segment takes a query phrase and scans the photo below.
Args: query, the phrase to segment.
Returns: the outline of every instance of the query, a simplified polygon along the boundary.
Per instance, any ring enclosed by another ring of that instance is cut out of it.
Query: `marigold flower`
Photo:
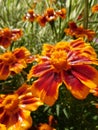
[[[39,15],[36,20],[37,20],[37,21],[40,25],[40,26],[44,27],[46,25],[47,21],[46,16],[42,15],[43,16]]]
[[[90,41],[94,38],[95,34],[95,32],[91,30],[87,29],[85,29],[81,26],[79,27],[75,24],[77,23],[71,22],[69,24],[69,28],[64,30],[64,32],[68,35],[73,36],[77,38],[82,37],[82,38],[86,38]]]
[[[57,17],[57,15],[53,8],[48,8],[45,13],[44,15],[46,18],[48,22],[54,21]]]
[[[92,12],[94,13],[98,12],[98,4],[94,5],[92,8]]]
[[[32,67],[28,75],[28,80],[32,77],[38,77],[38,79],[32,83],[32,92],[35,96],[40,97],[43,102],[51,106],[52,105],[53,105],[58,98],[58,94],[59,88],[63,82],[67,88],[72,94],[72,95],[78,99],[85,99],[89,93],[90,88],[95,88],[98,84],[98,79],[97,81],[98,75],[98,71],[90,64],[97,64],[98,66],[97,56],[94,50],[89,44],[84,42],[83,39],[79,39],[69,42],[60,42],[53,46],[53,50],[51,45],[51,51],[49,52],[47,51],[47,47],[43,49],[46,49],[46,55],[44,55],[40,56],[40,61],[39,59],[38,64]]]
[[[14,73],[18,73],[22,71],[21,70],[27,67],[27,63],[29,63],[33,61],[34,59],[33,55],[32,57],[29,51],[24,47],[20,47],[22,48],[17,48],[12,52],[5,52],[5,53],[0,55],[0,79],[3,80],[7,79],[10,75]]]
[[[22,47],[18,48],[17,48],[12,52],[16,59],[19,60],[23,59],[27,62],[25,63],[31,63],[34,59],[33,55],[32,57],[31,55],[28,49],[27,51],[27,48],[23,47]]]
[[[31,87],[29,85],[25,84],[24,83],[21,87],[12,94],[4,95],[0,95],[0,123],[6,126],[7,130],[15,130],[13,129],[22,130],[28,130],[28,128],[30,128],[32,124],[32,118],[30,117],[30,113],[31,111],[35,111],[40,105],[44,105],[43,104],[40,100],[40,99],[33,96],[31,92]]]
[[[63,8],[60,10],[56,11],[56,14],[59,16],[63,19],[66,17],[66,10],[67,9]]]
[[[37,130],[55,130],[57,129],[53,128],[46,123],[43,123],[42,125],[41,123]]]
[[[32,9],[29,9],[25,16],[24,15],[23,20],[27,20],[31,22],[35,22],[33,21],[35,20],[37,16]]]
[[[55,130],[57,129],[53,128],[53,125],[58,123],[57,122],[51,114],[48,119],[48,124],[46,123],[40,123],[37,129],[38,130]]]
[[[1,45],[6,48],[10,46],[13,41],[15,41],[20,38],[23,34],[22,30],[20,29],[12,29],[12,30],[8,28],[3,28],[5,29],[1,29],[0,32],[0,45]]]
[[[20,29],[12,29],[11,32],[12,32],[11,39],[12,41],[16,41],[18,39],[23,35],[23,31]]]

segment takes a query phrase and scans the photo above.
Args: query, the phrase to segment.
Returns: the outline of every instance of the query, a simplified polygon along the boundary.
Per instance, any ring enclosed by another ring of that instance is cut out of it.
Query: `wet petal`
[[[41,98],[42,101],[47,104],[51,106],[52,105],[54,104],[58,97],[58,91],[59,87],[61,84],[61,78],[59,73],[56,73],[52,71],[54,70],[50,70],[48,71],[41,76],[43,77],[41,77],[36,81],[34,83],[32,87],[32,93],[36,96],[40,98]]]
[[[67,88],[67,89],[71,91],[72,95],[78,99],[85,99],[89,93],[89,88],[82,84],[71,72],[72,71],[66,71],[68,72],[64,71],[62,73],[62,77],[65,84]]]

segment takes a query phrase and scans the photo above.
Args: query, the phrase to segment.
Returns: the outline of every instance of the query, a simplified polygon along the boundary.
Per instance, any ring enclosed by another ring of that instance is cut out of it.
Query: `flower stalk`
[[[86,30],[88,27],[88,5],[89,1],[88,0],[84,0],[84,15],[83,26]]]

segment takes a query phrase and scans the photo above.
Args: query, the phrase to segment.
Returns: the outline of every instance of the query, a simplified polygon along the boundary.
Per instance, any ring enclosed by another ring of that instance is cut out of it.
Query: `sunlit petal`
[[[21,110],[23,111],[21,111],[20,109],[19,113],[20,114],[16,116],[19,116],[17,122],[15,123],[13,119],[15,119],[15,117],[13,117],[17,115],[13,115],[12,116],[10,120],[10,124],[8,128],[8,130],[15,130],[13,129],[22,130],[26,130],[31,127],[32,123],[32,118],[30,116],[30,111]]]
[[[28,75],[28,79],[29,79],[34,76],[36,77],[40,76],[45,72],[50,69],[51,69],[50,62],[45,62],[47,63],[43,63],[33,66],[35,67],[32,67]]]
[[[41,76],[43,77],[41,77],[36,81],[34,83],[32,87],[32,93],[36,96],[40,98],[41,98],[42,101],[47,104],[51,106],[52,105],[54,104],[58,97],[58,91],[59,87],[61,84],[61,79],[60,74],[58,74],[54,72],[51,70],[48,71]]]
[[[4,124],[0,124],[0,130],[7,130],[5,125]]]
[[[27,65],[25,61],[23,60],[19,60],[21,61],[16,61],[15,63],[11,64],[10,69],[11,72],[19,73],[22,69],[27,67]]]
[[[64,71],[63,70],[62,77],[64,82],[68,90],[70,90],[70,91],[74,97],[76,97],[78,99],[85,99],[89,93],[89,88],[87,87],[82,83],[81,83],[79,79],[76,79],[78,78],[74,76],[71,72],[71,71],[66,72]]]
[[[19,87],[19,89],[14,92],[15,93],[4,95],[0,95],[0,123],[5,125],[7,129],[8,130],[15,130],[13,129],[22,130],[27,130],[31,127],[32,123],[32,119],[30,113],[32,112],[30,111],[35,111],[40,105],[44,105],[43,104],[40,100],[39,98],[33,96],[31,90],[31,86],[26,84],[27,83],[23,84],[23,85]]]
[[[20,107],[31,111],[35,111],[40,105],[43,105],[43,101],[42,103],[39,98],[33,97],[31,93],[29,93],[29,94],[24,96],[21,98]]]
[[[72,73],[76,78],[77,76],[77,80],[78,79],[85,85],[90,88],[94,88],[97,87],[98,83],[98,71],[92,67],[88,65],[80,65],[78,66],[74,66],[71,72],[72,72]]]

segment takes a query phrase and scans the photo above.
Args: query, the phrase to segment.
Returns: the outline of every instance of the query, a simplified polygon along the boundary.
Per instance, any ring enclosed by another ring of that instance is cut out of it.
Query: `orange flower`
[[[53,8],[48,8],[45,13],[44,15],[46,18],[48,22],[54,21],[57,17],[57,15]]]
[[[22,34],[22,30],[18,29],[14,29],[10,30],[9,28],[3,28],[5,29],[1,29],[0,32],[0,45],[1,45],[6,48],[10,46],[13,41],[15,41],[21,37],[23,33]]]
[[[94,13],[98,12],[98,4],[94,5],[92,8],[92,12]]]
[[[23,34],[22,30],[20,29],[15,29],[11,30],[12,35],[11,33],[11,40],[14,41],[15,41],[20,38]]]
[[[19,48],[16,49],[12,52],[5,52],[5,53],[0,55],[0,79],[2,80],[6,80],[10,75],[14,73],[18,73],[22,71],[22,69],[26,68],[27,67],[27,63],[29,63],[33,61],[34,59],[35,58],[31,56],[29,51],[24,47]]]
[[[57,122],[51,114],[48,119],[48,124],[46,123],[40,123],[37,129],[38,130],[57,130],[51,126],[58,123]]]
[[[7,130],[15,130],[13,129],[22,130],[28,130],[28,128],[30,128],[32,124],[32,118],[30,117],[30,113],[31,111],[35,111],[40,105],[44,105],[43,104],[39,99],[39,98],[34,97],[31,92],[31,87],[29,85],[25,84],[23,84],[19,89],[12,94],[4,95],[0,95],[0,123],[4,125],[5,127],[6,125]]]
[[[37,130],[55,130],[57,129],[53,128],[46,123],[43,123],[42,125],[41,123]]]
[[[98,97],[98,86],[95,88],[90,89],[90,91],[94,96]]]
[[[18,48],[16,48],[12,53],[15,57],[17,60],[21,60],[21,59],[25,60],[26,63],[31,63],[34,59],[34,57],[30,54],[29,50],[26,49],[28,48],[22,47]]]
[[[87,43],[85,43],[82,39],[78,39],[70,42],[60,42],[53,46],[53,50],[51,45],[51,47],[50,53],[48,50],[47,52],[48,45],[46,48],[44,47],[46,55],[44,55],[40,56],[40,61],[39,59],[38,64],[32,67],[28,75],[28,79],[29,79],[33,77],[38,77],[38,79],[32,83],[32,92],[35,96],[40,97],[43,102],[51,106],[52,105],[53,105],[58,98],[59,85],[60,87],[63,82],[67,88],[72,94],[72,95],[78,99],[85,99],[86,97],[89,93],[90,88],[95,88],[98,84],[98,71],[90,64],[97,64],[98,66],[97,56],[93,48]]]
[[[25,16],[24,15],[23,20],[27,20],[31,22],[33,22],[37,16],[32,9],[29,9]]]
[[[37,18],[37,22],[41,25],[40,26],[44,27],[46,25],[47,21],[46,16],[42,15],[44,16],[40,16],[40,14]]]
[[[86,38],[90,41],[94,38],[95,34],[95,32],[91,30],[87,29],[84,29],[84,28],[80,26],[81,27],[77,27],[76,23],[72,22],[69,23],[69,28],[64,30],[64,32],[68,35],[73,36],[77,38],[81,37]]]
[[[59,16],[63,19],[66,17],[66,10],[67,9],[63,8],[60,10],[56,11],[56,14]]]

